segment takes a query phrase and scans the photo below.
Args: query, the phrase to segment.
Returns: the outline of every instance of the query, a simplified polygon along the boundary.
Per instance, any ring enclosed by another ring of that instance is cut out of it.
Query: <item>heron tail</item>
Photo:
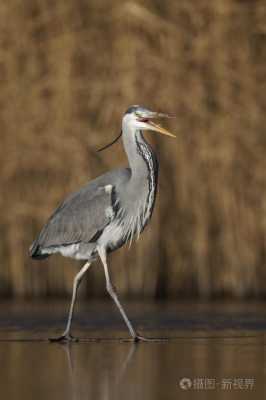
[[[32,244],[29,249],[29,254],[31,258],[38,260],[44,259],[50,256],[48,255],[50,254],[43,254],[41,253],[41,249],[39,245],[38,240],[35,240]]]

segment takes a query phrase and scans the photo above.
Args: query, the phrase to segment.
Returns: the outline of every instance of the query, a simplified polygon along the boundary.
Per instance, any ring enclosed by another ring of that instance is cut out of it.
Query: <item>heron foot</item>
[[[138,334],[133,338],[134,343],[139,343],[141,341],[147,342],[152,341],[154,340],[151,338],[147,338],[142,336]]]
[[[70,334],[68,333],[69,334],[64,334],[58,337],[50,338],[49,339],[50,342],[67,343],[70,342],[78,342],[79,340],[78,338],[74,337]]]
[[[150,338],[144,337],[138,334],[133,338],[133,340],[135,343],[139,343],[140,341],[149,342],[164,342],[169,340],[169,338],[165,337]]]

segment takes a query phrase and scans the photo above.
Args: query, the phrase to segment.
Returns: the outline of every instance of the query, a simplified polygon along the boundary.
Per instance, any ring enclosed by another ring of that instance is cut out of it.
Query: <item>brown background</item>
[[[34,262],[28,258],[28,247],[52,211],[65,196],[96,176],[127,161],[120,144],[98,155],[95,150],[112,139],[119,132],[122,114],[129,105],[137,103],[156,110],[175,113],[178,117],[167,126],[179,137],[175,141],[152,134],[145,134],[157,151],[161,165],[159,194],[153,220],[138,242],[117,252],[110,257],[113,280],[123,295],[163,298],[169,296],[261,296],[266,294],[266,182],[265,171],[266,131],[266,1],[228,0],[167,0],[126,1],[72,0],[8,0],[0,3],[0,125],[1,133],[0,178],[1,191],[0,200],[0,295],[24,296],[65,295],[71,291],[73,277],[79,265],[76,261],[54,256],[43,262]],[[98,296],[104,293],[103,269],[97,263],[89,272],[82,293]]]

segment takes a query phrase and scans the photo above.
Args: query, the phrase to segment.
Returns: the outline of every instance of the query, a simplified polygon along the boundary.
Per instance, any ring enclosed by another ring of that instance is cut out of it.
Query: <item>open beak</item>
[[[159,125],[155,124],[151,119],[156,118],[176,118],[174,117],[176,116],[167,114],[155,112],[150,112],[147,118],[139,118],[139,120],[146,123],[147,129],[158,132],[165,135],[176,138],[176,136],[164,128]]]
[[[159,132],[160,133],[171,137],[176,138],[176,136],[164,128],[159,125],[155,124],[154,122],[149,120],[149,121],[146,122],[147,126],[153,131]]]

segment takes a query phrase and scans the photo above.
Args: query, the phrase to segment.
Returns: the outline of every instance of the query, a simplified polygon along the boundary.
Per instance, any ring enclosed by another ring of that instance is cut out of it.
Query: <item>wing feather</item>
[[[41,232],[38,239],[38,243],[42,248],[54,246],[66,245],[81,242],[90,242],[92,238],[110,222],[110,218],[106,214],[106,209],[112,205],[111,193],[107,193],[104,188],[98,188],[97,192],[92,196],[82,195],[79,193],[69,201],[62,205],[54,214],[44,227]]]
[[[103,230],[112,221],[113,213],[109,211],[114,209],[116,186],[129,179],[130,173],[128,169],[120,169],[106,174],[94,180],[77,192],[71,195],[57,208],[43,228],[38,237],[32,245],[30,249],[30,256],[38,258],[41,254],[40,249],[52,247],[68,245],[81,242],[88,243],[97,239]]]

